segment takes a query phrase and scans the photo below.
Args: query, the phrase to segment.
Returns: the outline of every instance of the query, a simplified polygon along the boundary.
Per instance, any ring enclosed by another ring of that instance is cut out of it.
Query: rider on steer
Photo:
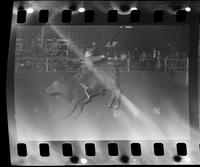
[[[89,100],[90,100],[90,96],[88,92],[88,90],[90,87],[86,82],[85,80],[84,82],[84,75],[88,74],[87,73],[87,72],[92,71],[95,67],[93,63],[99,62],[101,60],[105,58],[105,56],[104,55],[96,56],[94,54],[96,47],[96,43],[94,42],[91,44],[93,45],[92,48],[88,48],[84,53],[83,60],[82,59],[82,64],[79,69],[78,71],[80,74],[79,79],[78,77],[79,82],[83,88],[88,99]]]
[[[97,62],[103,59],[104,58],[106,57],[104,55],[96,56],[94,52],[95,52],[96,48],[96,43],[94,42],[92,43],[93,47],[91,48],[86,49],[86,50],[84,54],[83,62],[86,67],[91,70],[92,70],[94,64],[93,63]]]

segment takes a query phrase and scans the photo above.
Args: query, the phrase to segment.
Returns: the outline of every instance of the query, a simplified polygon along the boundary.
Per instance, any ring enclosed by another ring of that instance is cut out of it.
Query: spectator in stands
[[[156,58],[156,50],[157,49],[153,48],[153,58]]]
[[[177,50],[175,54],[174,65],[174,71],[179,68],[179,52]]]
[[[109,51],[108,50],[105,54],[105,56],[109,59],[114,57],[111,57],[111,55]],[[113,55],[117,57],[117,53],[116,55]]]
[[[127,53],[127,58],[129,58],[130,60],[131,56],[131,52],[129,50]]]
[[[152,64],[153,70],[156,66],[157,62],[157,54],[156,56],[157,53],[156,48],[153,48],[152,53]]]
[[[168,70],[172,70],[173,68],[173,53],[171,51],[170,54],[168,56],[167,68]]]
[[[126,53],[124,52],[121,53],[121,58],[120,56],[121,60],[125,60],[127,57]]]
[[[159,49],[157,52],[157,60],[156,71],[162,70],[161,69],[161,57]]]
[[[116,59],[118,58],[117,53],[118,52],[114,52],[113,56],[114,55],[113,57]]]
[[[139,61],[142,66],[145,66],[145,62],[147,57],[146,51],[143,51],[141,55],[139,57]]]
[[[136,60],[136,56],[134,50],[131,52],[130,59],[130,61],[133,62],[137,61]]]
[[[134,49],[135,61],[139,61],[140,54],[140,50],[137,48]]]
[[[164,71],[166,72],[168,69],[168,56],[167,54],[164,58]]]
[[[69,53],[69,50],[65,50],[65,57],[68,57]]]

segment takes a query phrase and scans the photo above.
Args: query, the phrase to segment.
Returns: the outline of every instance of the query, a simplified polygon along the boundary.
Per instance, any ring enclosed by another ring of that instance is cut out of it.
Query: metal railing
[[[16,58],[15,61],[15,72],[19,73],[24,72],[76,72],[81,65],[81,63],[77,61],[69,60],[65,58],[61,57],[57,57],[55,58]],[[119,70],[125,72],[136,71],[141,70],[141,71],[145,70],[154,71],[166,71],[170,70],[179,71],[186,71],[187,69],[187,65],[188,63],[186,58],[180,59],[176,59],[172,58],[161,60],[160,61],[156,59],[147,59],[144,61],[136,61],[128,58],[124,60],[119,59],[115,60],[110,60],[112,61],[116,61],[120,62]],[[200,59],[199,61],[199,68],[200,66]]]

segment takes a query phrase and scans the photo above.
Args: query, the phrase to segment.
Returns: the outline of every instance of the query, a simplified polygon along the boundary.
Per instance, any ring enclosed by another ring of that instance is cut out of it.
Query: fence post
[[[46,72],[48,72],[48,58],[46,56]]]
[[[188,75],[189,71],[189,60],[187,56],[186,61],[186,82],[185,80],[186,84],[187,88],[189,84],[189,73]]]
[[[130,70],[130,58],[127,58],[127,67],[129,73]]]

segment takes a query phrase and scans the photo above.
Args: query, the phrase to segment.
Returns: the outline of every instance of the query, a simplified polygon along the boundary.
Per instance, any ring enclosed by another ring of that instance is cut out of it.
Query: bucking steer
[[[114,108],[117,109],[120,107],[120,99],[121,91],[119,85],[119,73],[112,63],[108,62],[104,62],[96,66],[95,71],[89,71],[85,74],[83,78],[89,87],[87,91],[90,96],[89,100],[87,96],[87,95],[83,88],[82,84],[79,82],[78,78],[80,78],[81,73],[77,73],[73,75],[69,74],[68,74],[63,78],[59,80],[57,80],[50,84],[50,86],[46,89],[46,93],[50,95],[60,94],[64,96],[70,103],[70,112],[64,117],[68,117],[70,116],[75,112],[76,112],[78,117],[82,112],[84,108],[84,104],[85,105],[93,100],[91,99],[96,96],[103,95],[108,92],[111,96],[110,100],[108,103],[108,107],[110,108],[115,104]]]

